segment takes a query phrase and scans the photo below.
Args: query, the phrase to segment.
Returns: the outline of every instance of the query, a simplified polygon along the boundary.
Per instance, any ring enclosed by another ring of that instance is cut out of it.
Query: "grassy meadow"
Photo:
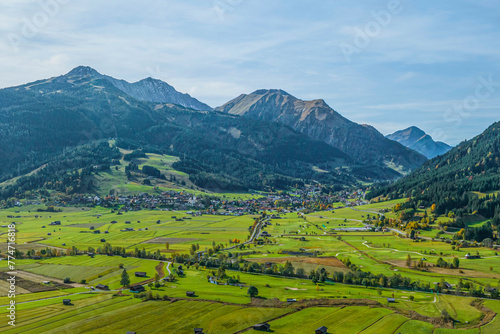
[[[62,212],[37,212],[39,205],[0,211],[0,226],[17,222],[17,248],[25,252],[29,249],[40,250],[47,247],[65,250],[74,246],[82,250],[101,247],[104,241],[131,251],[136,248],[154,252],[158,250],[167,257],[166,261],[102,255],[89,256],[85,255],[16,260],[16,268],[30,284],[19,286],[17,297],[17,323],[15,328],[0,322],[0,330],[12,333],[123,333],[130,331],[141,333],[192,333],[194,327],[203,327],[205,333],[226,333],[253,332],[251,325],[268,321],[274,333],[312,333],[320,326],[328,326],[328,333],[496,333],[500,331],[498,316],[483,324],[484,311],[470,304],[474,298],[389,288],[381,289],[337,283],[312,283],[310,279],[289,278],[226,270],[226,276],[238,278],[243,286],[209,284],[207,277],[216,274],[216,269],[185,267],[185,274],[159,287],[146,288],[157,300],[143,301],[125,289],[119,294],[122,267],[128,271],[131,285],[153,278],[159,265],[167,275],[179,263],[171,263],[173,254],[188,254],[192,244],[198,244],[200,252],[210,248],[214,243],[228,245],[230,239],[246,240],[249,236],[248,227],[253,224],[255,216],[189,215],[185,212],[156,210],[128,212],[119,215],[106,208],[63,208]],[[271,225],[265,228],[272,236],[267,244],[253,244],[245,249],[231,249],[222,253],[238,253],[241,261],[281,264],[291,263],[295,269],[304,269],[306,273],[323,268],[329,273],[350,271],[342,261],[347,259],[364,271],[390,276],[397,273],[423,283],[430,283],[432,287],[443,279],[455,286],[461,279],[482,286],[497,286],[500,278],[499,259],[493,250],[481,247],[472,250],[481,254],[481,259],[467,260],[463,257],[470,249],[453,249],[445,241],[426,239],[418,243],[390,232],[346,231],[340,229],[362,227],[367,216],[387,211],[401,200],[310,213],[303,216],[293,213],[281,214],[281,219],[270,219]],[[438,319],[445,312],[455,319],[455,328],[442,328],[421,320],[411,314]],[[457,256],[460,260],[460,269],[439,268],[434,266],[440,257],[450,262]],[[423,260],[430,267],[424,271],[405,265],[409,254],[412,260]],[[500,301],[485,300],[483,305],[495,313],[500,311]],[[6,293],[8,285],[0,285],[0,306],[10,303]],[[166,157],[149,156],[148,164],[155,166],[167,163]],[[260,296],[253,300],[247,295],[248,286],[256,286]],[[50,291],[32,292],[33,286],[40,287],[45,279],[53,282],[45,287]],[[317,257],[290,255],[287,252],[316,252]],[[108,285],[111,291],[105,292],[89,289],[98,284]],[[0,273],[8,271],[7,261],[0,261]],[[135,277],[135,271],[146,272],[146,277]],[[72,305],[62,305],[64,298],[71,299]],[[50,226],[50,221],[61,221],[61,226]],[[195,291],[195,297],[186,297],[186,291]],[[64,278],[70,278],[72,283],[63,285]],[[288,303],[287,299],[297,300],[300,304]],[[131,227],[135,230],[128,232],[119,231]],[[388,303],[387,298],[395,298],[395,303]],[[0,313],[7,314],[7,309],[2,307]],[[2,244],[0,250],[5,253],[6,249]]]

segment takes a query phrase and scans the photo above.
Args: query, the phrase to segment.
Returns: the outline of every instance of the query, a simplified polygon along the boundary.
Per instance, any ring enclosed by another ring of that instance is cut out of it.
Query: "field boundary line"
[[[266,320],[266,322],[270,322],[281,319],[282,318],[298,312],[302,309],[293,309],[295,310],[288,313],[284,314],[274,318]],[[246,332],[252,329],[253,327],[254,326],[250,326],[250,327],[243,329],[239,331],[232,333],[234,334],[238,334]]]
[[[395,334],[403,325],[409,321],[411,320],[409,319],[408,317],[406,321],[405,321],[396,328],[392,333],[393,334]]]
[[[376,320],[372,323],[366,327],[364,328],[360,331],[357,333],[361,333],[366,330],[370,327],[372,326],[386,317],[392,314],[396,314],[394,312],[386,315],[385,315],[382,317]]]

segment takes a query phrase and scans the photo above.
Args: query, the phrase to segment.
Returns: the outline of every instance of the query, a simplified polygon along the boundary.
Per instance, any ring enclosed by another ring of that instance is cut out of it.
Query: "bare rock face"
[[[418,167],[426,161],[425,157],[418,153],[386,138],[372,126],[358,124],[347,119],[330,107],[321,99],[309,101],[300,100],[282,90],[272,89],[270,90],[258,90],[250,94],[243,94],[219,107],[215,110],[222,112],[265,121],[273,121],[284,124],[314,139],[323,141],[345,152],[356,160],[370,165],[391,166],[401,171],[406,172]]]

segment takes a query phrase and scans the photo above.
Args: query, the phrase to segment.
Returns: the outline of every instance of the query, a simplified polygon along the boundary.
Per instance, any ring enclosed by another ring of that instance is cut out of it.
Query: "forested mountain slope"
[[[420,203],[426,205],[436,204],[436,212],[441,214],[452,210],[458,215],[477,212],[486,217],[490,218],[500,213],[500,198],[494,193],[500,189],[500,121],[492,125],[481,134],[470,140],[461,143],[444,155],[435,158],[427,162],[421,167],[407,176],[387,186],[374,189],[370,192],[369,197],[386,196],[390,198],[405,197],[411,196],[413,205]],[[471,192],[491,193],[486,196],[478,196]]]
[[[323,142],[314,140],[282,124],[250,119],[224,113],[189,109],[173,104],[161,104],[138,100],[119,89],[106,78],[92,75],[81,69],[70,74],[15,87],[0,90],[0,182],[30,173],[69,150],[101,140],[113,138],[124,145],[132,145],[150,152],[159,152],[180,156],[179,169],[189,172],[194,182],[201,186],[214,183],[224,186],[226,190],[284,188],[306,182],[320,182],[339,187],[356,184],[360,180],[387,179],[397,177],[397,173],[388,168],[358,163],[342,151]],[[4,196],[19,195],[21,190],[10,184]]]

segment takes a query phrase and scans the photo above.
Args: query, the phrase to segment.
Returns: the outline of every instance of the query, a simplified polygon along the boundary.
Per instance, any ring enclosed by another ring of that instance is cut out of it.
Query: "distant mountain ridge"
[[[384,186],[379,187],[375,186],[366,197],[370,199],[381,196],[390,199],[411,197],[411,202],[407,205],[422,205],[427,206],[436,205],[436,212],[441,215],[451,211],[458,216],[477,213],[489,218],[497,215],[499,219],[496,223],[500,224],[500,198],[497,193],[500,188],[500,122],[495,122],[482,133],[469,140],[462,142],[445,154],[436,157],[426,162],[419,168],[403,178]],[[477,192],[484,193],[481,197]]]
[[[88,67],[78,67],[67,74],[0,90],[0,182],[6,181],[4,188],[0,187],[0,198],[22,197],[27,192],[42,190],[44,184],[53,186],[59,180],[70,180],[73,173],[93,173],[85,167],[95,165],[109,165],[109,161],[116,159],[115,150],[109,150],[108,140],[113,139],[117,146],[133,150],[140,149],[146,152],[173,155],[181,158],[174,168],[189,175],[190,181],[200,187],[207,189],[222,189],[226,191],[284,189],[307,183],[320,183],[337,189],[375,180],[393,179],[401,176],[390,168],[359,163],[342,151],[324,142],[312,139],[306,135],[278,122],[267,122],[214,111],[199,111],[171,103],[158,103],[140,100],[127,94],[105,76]],[[79,186],[68,182],[72,188],[65,189],[59,182],[57,191],[72,193]],[[65,157],[65,152],[73,152],[71,158]],[[97,140],[105,145],[92,146]],[[48,167],[39,170],[44,164]]]
[[[309,101],[301,100],[280,89],[262,89],[249,94],[243,94],[221,106],[216,108],[217,111],[265,121],[274,121],[288,126],[314,139],[323,141],[343,151],[358,161],[368,164],[382,166],[391,166],[406,172],[418,167],[427,160],[424,156],[393,141],[386,138],[372,126],[354,123],[341,115],[329,106],[321,99]]]
[[[398,131],[392,134],[385,136],[389,139],[396,141],[405,146],[422,154],[428,158],[431,159],[439,155],[443,155],[453,148],[452,147],[442,142],[433,140],[432,137],[417,127],[413,126],[406,129]]]
[[[104,78],[111,82],[114,86],[128,95],[133,97],[141,101],[146,101],[156,103],[170,103],[180,105],[187,108],[203,111],[211,111],[212,108],[187,94],[178,92],[174,87],[163,81],[149,77],[134,83],[130,83],[124,80],[116,79],[110,76],[104,75],[101,74],[91,67],[85,66],[79,66],[68,73],[64,76],[69,78],[74,77],[82,77],[89,76],[97,78]]]

